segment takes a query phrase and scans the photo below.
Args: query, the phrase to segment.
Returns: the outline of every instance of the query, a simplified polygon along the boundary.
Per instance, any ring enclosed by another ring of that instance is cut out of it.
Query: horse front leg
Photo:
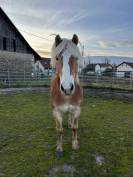
[[[73,113],[69,112],[68,117],[68,128],[72,128],[72,114]]]
[[[78,124],[78,120],[80,113],[80,108],[79,107],[75,109],[74,115],[72,119],[72,128],[71,126],[72,130],[72,149],[77,150],[79,147],[77,135]]]
[[[57,136],[56,152],[57,157],[59,157],[63,156],[63,146],[62,148],[63,142],[63,132],[62,121],[62,117],[60,112],[56,110],[53,111],[53,112],[55,119],[56,124]]]

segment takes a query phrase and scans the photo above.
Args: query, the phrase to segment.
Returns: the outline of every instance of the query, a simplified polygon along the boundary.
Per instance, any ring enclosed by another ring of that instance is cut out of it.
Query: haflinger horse
[[[73,39],[62,39],[58,34],[55,38],[55,41],[52,48],[52,60],[51,58],[52,65],[55,69],[56,71],[51,84],[51,102],[54,118],[55,116],[56,127],[58,134],[57,144],[56,151],[57,156],[59,157],[63,155],[63,136],[62,113],[64,112],[68,113],[68,125],[72,130],[72,149],[76,150],[79,147],[78,142],[77,135],[78,123],[78,119],[80,115],[80,110],[81,110],[80,106],[83,100],[83,90],[79,82],[78,71],[78,64],[82,65],[82,59],[78,46],[78,36],[74,34],[72,38]]]

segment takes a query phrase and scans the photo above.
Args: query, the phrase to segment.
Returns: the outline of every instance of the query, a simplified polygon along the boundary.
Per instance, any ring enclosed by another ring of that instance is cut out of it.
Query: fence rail
[[[51,77],[53,76],[46,75],[39,73],[34,74],[30,72],[16,72],[4,71],[0,71],[0,88],[7,87],[23,87],[46,86],[50,86]],[[86,86],[103,87],[107,87],[125,89],[129,89],[133,90],[133,77],[126,78],[124,77],[109,76],[89,75],[79,75],[80,80],[83,86],[88,87]]]

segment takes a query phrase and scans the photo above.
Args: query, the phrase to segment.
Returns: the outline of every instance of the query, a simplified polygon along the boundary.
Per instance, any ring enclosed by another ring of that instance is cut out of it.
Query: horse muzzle
[[[62,94],[68,95],[68,96],[73,94],[75,89],[75,87],[73,83],[70,83],[68,87],[64,87],[63,83],[62,85],[61,83],[60,89]]]

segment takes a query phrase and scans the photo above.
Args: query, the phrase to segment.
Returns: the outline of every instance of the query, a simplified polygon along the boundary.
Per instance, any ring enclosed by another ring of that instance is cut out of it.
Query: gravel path
[[[48,92],[49,90],[49,88],[36,87],[34,88],[10,88],[0,89],[0,94],[11,94],[20,93],[24,93],[27,92],[25,93],[30,92],[36,93],[39,92]]]
[[[119,90],[105,89],[87,88],[89,89],[85,88],[84,90],[84,94],[85,93],[91,96],[101,96],[109,98],[114,98],[123,99],[129,101],[133,101],[133,91],[125,91]],[[22,93],[26,93],[30,92],[34,93],[49,92],[49,88],[43,87],[37,87],[33,88],[10,88],[0,89],[0,94],[9,94]]]

